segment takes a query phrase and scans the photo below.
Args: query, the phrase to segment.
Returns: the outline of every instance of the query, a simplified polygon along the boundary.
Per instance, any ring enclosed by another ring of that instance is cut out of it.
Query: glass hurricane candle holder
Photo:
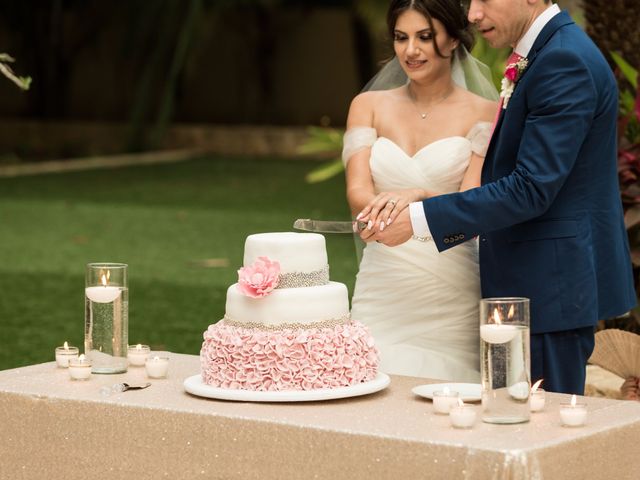
[[[529,314],[529,299],[525,298],[483,298],[480,303],[481,370],[482,384],[482,421],[490,423],[507,424],[525,422],[530,419],[529,400],[530,387]]]
[[[127,371],[128,321],[128,292],[127,265],[119,263],[91,263],[86,266],[85,291],[85,353],[93,363],[93,373],[108,374],[123,373]]]

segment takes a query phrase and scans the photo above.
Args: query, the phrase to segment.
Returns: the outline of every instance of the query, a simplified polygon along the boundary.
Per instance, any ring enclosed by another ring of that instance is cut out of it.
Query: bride
[[[497,95],[492,85],[479,74],[470,75],[469,70],[478,64],[467,53],[473,42],[466,16],[458,0],[393,0],[388,10],[387,19],[396,57],[374,80],[391,83],[394,66],[402,78],[399,86],[385,90],[367,91],[354,98],[350,107],[344,143],[343,158],[346,164],[347,197],[351,210],[366,226],[359,236],[366,242],[352,300],[352,318],[368,325],[381,351],[381,370],[388,373],[464,382],[479,382],[479,328],[478,309],[480,290],[476,242],[466,242],[441,254],[429,238],[414,238],[399,246],[390,248],[372,240],[409,204],[431,196],[479,186],[481,169],[498,104],[468,91],[466,85],[495,100]]]

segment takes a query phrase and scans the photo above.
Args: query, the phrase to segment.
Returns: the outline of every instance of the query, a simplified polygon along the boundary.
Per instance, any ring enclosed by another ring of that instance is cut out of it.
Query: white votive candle
[[[509,342],[515,338],[518,332],[516,326],[514,325],[492,323],[490,324],[485,324],[480,327],[480,337],[486,342],[492,344],[501,344]]]
[[[163,378],[167,376],[169,364],[169,357],[164,357],[155,356],[146,359],[145,364],[146,373],[148,377],[153,378]]]
[[[587,416],[587,411],[586,404],[576,402],[576,395],[572,395],[571,403],[564,403],[560,405],[560,414],[563,426],[578,427],[585,424]]]
[[[71,380],[88,380],[91,375],[91,370],[92,364],[90,360],[86,358],[84,354],[81,354],[78,358],[70,360],[68,367],[69,372]]]
[[[130,365],[135,366],[144,366],[147,359],[150,353],[150,346],[146,345],[139,344],[134,346],[132,345],[128,346],[128,350],[127,357]]]
[[[545,393],[544,389],[538,388],[536,390],[532,390],[530,397],[530,412],[539,412],[543,410],[545,406]]]
[[[55,355],[57,366],[63,368],[67,368],[70,360],[78,358],[79,351],[78,347],[73,346],[69,346],[67,342],[65,341],[63,346],[55,348]]]
[[[434,391],[432,400],[433,400],[434,411],[439,414],[448,414],[452,406],[457,405],[459,393],[455,391],[452,391],[446,387],[442,390]]]
[[[477,416],[474,406],[464,404],[460,399],[457,404],[451,407],[449,415],[452,426],[458,428],[471,428],[475,424]]]
[[[86,287],[85,292],[86,296],[93,302],[100,303],[108,303],[112,302],[118,298],[121,293],[121,289],[116,286],[94,286],[90,287]]]

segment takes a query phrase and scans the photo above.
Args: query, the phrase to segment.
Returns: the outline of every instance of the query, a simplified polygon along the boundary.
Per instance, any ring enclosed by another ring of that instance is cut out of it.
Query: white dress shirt
[[[525,34],[516,45],[514,51],[523,57],[528,55],[536,39],[546,24],[556,15],[561,12],[557,4],[552,4],[536,18]],[[414,237],[427,238],[431,236],[430,231],[424,210],[423,204],[420,200],[419,202],[412,202],[409,206],[409,211]]]

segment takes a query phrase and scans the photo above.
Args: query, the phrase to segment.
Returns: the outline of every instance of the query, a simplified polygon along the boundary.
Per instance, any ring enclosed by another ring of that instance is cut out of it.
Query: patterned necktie
[[[496,114],[493,124],[492,131],[492,136],[495,129],[501,112],[503,108],[504,98],[501,96]],[[506,66],[517,63],[523,57],[514,51],[513,51],[506,61]]]

